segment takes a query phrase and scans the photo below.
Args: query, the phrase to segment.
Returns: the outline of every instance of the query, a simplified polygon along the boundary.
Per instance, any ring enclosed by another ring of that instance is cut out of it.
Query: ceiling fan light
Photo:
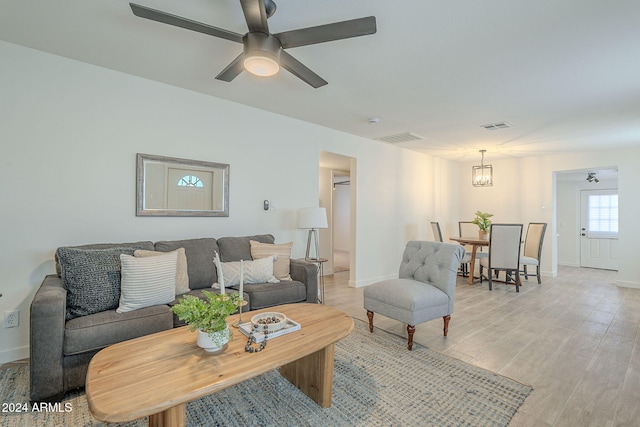
[[[244,61],[244,68],[249,72],[255,75],[265,77],[272,76],[278,73],[280,68],[279,64],[274,59],[264,55],[253,55],[245,57],[247,58]]]

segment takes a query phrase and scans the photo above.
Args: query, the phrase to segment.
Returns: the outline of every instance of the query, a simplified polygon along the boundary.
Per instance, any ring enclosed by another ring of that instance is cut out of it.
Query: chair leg
[[[516,292],[519,292],[520,280],[519,270],[515,270],[515,280]]]
[[[444,324],[444,328],[443,330],[445,338],[448,334],[448,328],[451,317],[450,315],[446,315],[448,316],[443,316]]]
[[[523,268],[523,273],[525,277],[526,280],[528,280],[528,276],[529,276],[527,269],[527,265],[524,265]]]
[[[369,329],[372,334],[373,331],[373,320],[374,312],[367,310],[367,314],[369,321]]]
[[[540,265],[536,266],[536,272],[538,283],[538,284],[542,284],[541,283],[540,266],[538,266]]]
[[[414,331],[415,333],[415,326],[411,325],[407,325],[408,341],[408,350],[410,351],[412,350]]]

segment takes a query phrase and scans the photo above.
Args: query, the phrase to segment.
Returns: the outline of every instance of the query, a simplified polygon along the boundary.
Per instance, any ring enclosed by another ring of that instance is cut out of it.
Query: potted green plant
[[[191,331],[198,331],[197,344],[208,352],[214,352],[222,350],[227,342],[231,339],[232,335],[226,320],[228,316],[236,312],[241,302],[240,294],[227,294],[229,293],[217,294],[206,291],[202,291],[206,299],[202,299],[191,295],[187,295],[179,302],[170,309],[181,320],[185,321],[188,325]]]
[[[484,213],[478,210],[475,214],[475,218],[471,222],[479,227],[479,238],[486,240],[491,225],[491,221],[492,220],[488,219],[494,215],[489,213]]]

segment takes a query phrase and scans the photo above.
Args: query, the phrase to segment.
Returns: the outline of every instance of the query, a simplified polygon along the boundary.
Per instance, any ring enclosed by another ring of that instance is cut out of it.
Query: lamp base
[[[319,251],[318,234],[316,229],[313,228],[309,230],[308,235],[307,247],[306,249],[305,260],[313,262],[319,260]],[[315,248],[315,257],[310,257],[311,246],[312,240]]]

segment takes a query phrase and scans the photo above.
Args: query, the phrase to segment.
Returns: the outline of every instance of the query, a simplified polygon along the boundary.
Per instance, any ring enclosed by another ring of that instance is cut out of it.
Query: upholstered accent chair
[[[547,225],[546,223],[529,223],[525,240],[523,254],[520,258],[520,264],[522,268],[521,272],[524,276],[527,280],[529,276],[534,274],[527,271],[527,266],[535,266],[538,284],[541,284],[540,263],[544,237]]]
[[[457,244],[423,241],[411,241],[406,244],[399,271],[399,278],[386,280],[367,286],[364,290],[364,307],[367,311],[370,332],[373,332],[374,312],[407,324],[408,341],[407,348],[412,349],[415,325],[440,317],[444,320],[444,336],[447,336],[450,316],[454,309],[456,281],[458,267],[465,253],[464,247]]]
[[[492,276],[494,272],[497,276],[500,271],[505,271],[505,282],[509,283],[510,279],[515,281],[516,292],[519,292],[520,281],[519,270],[521,241],[523,224],[492,224],[490,230],[489,256],[480,260],[480,277],[482,282],[483,277],[487,277],[489,284],[489,290],[492,290]],[[487,275],[484,276],[483,269],[487,269]]]

